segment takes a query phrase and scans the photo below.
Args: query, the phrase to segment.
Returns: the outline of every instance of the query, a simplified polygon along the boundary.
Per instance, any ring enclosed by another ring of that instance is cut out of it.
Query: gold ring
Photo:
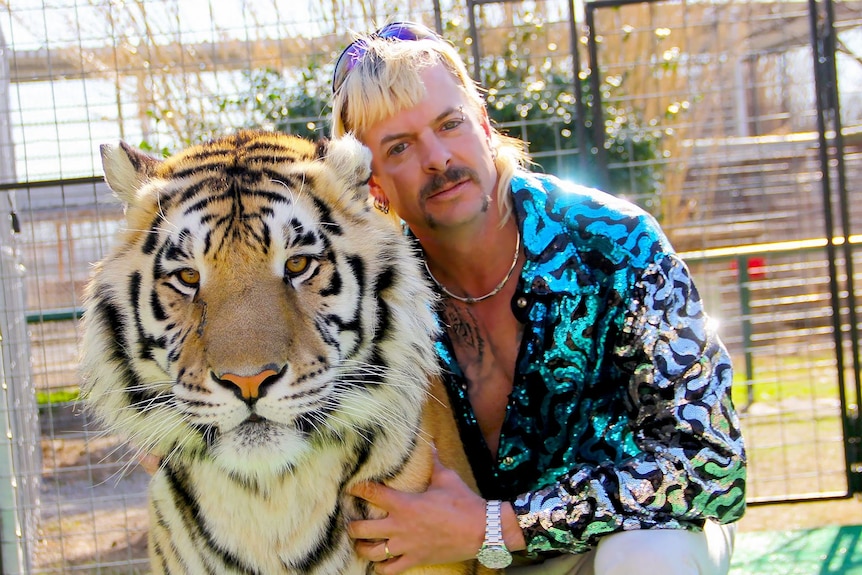
[[[388,540],[386,540],[384,544],[385,558],[384,560],[388,560],[393,558],[395,556],[391,554],[391,553],[388,546]]]

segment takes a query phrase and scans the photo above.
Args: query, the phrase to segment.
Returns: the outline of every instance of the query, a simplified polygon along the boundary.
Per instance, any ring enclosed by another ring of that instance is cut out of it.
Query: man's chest
[[[484,437],[492,453],[496,452],[500,432],[506,413],[506,408],[515,377],[515,367],[524,327],[512,315],[504,298],[501,305],[486,305],[447,303],[443,310],[443,317],[456,360],[465,378],[467,395]]]
[[[524,326],[512,315],[506,298],[501,298],[497,301],[468,304],[451,301],[445,303],[442,312],[442,318],[454,351],[458,365],[471,383],[481,384],[484,379],[496,374],[505,376],[510,382],[514,379],[514,370]]]

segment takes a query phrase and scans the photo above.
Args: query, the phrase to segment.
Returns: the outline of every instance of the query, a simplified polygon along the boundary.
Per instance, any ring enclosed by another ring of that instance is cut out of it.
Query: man
[[[438,465],[427,493],[406,495],[377,484],[360,486],[352,493],[386,510],[386,519],[352,522],[349,531],[359,553],[374,562],[378,573],[392,575],[414,566],[477,557],[488,566],[517,571],[533,573],[661,574],[726,574],[737,520],[744,512],[745,454],[737,417],[730,398],[731,366],[726,350],[712,330],[688,271],[652,218],[633,205],[603,193],[523,170],[527,160],[520,141],[500,135],[491,125],[481,95],[454,48],[424,26],[396,22],[352,43],[337,61],[333,89],[334,136],[351,132],[373,151],[371,189],[378,209],[398,215],[421,248],[429,276],[441,295],[438,310],[444,332],[437,345],[460,431],[482,495],[476,495],[452,472]]]

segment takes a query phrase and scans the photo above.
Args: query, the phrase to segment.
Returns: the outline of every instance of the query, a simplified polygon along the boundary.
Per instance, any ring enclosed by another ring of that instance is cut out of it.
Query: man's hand
[[[474,558],[484,540],[485,524],[485,500],[470,489],[455,472],[446,468],[440,463],[435,454],[435,462],[428,491],[421,493],[404,493],[377,483],[358,484],[349,493],[366,501],[388,513],[384,519],[353,521],[348,528],[348,535],[356,540],[355,547],[358,555],[376,563],[375,568],[380,575],[396,575],[415,566],[458,562]],[[387,559],[387,550],[392,557]]]
[[[138,462],[145,471],[150,475],[154,475],[158,470],[162,462],[162,458],[154,453],[148,452],[144,452],[138,455]]]

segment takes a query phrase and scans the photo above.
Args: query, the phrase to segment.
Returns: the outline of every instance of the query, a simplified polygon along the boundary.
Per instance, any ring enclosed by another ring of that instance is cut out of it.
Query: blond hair
[[[335,138],[350,132],[361,140],[364,132],[377,123],[386,119],[401,111],[418,105],[427,95],[421,76],[423,70],[441,63],[448,69],[463,92],[474,114],[480,116],[485,110],[485,102],[475,81],[471,78],[463,61],[453,46],[442,39],[398,40],[370,36],[362,36],[357,42],[363,42],[364,53],[335,89],[332,105],[332,131]],[[516,170],[530,162],[526,146],[521,140],[502,134],[491,125],[491,147],[498,176],[497,199],[503,222],[511,215],[512,205],[509,189],[510,181]]]

